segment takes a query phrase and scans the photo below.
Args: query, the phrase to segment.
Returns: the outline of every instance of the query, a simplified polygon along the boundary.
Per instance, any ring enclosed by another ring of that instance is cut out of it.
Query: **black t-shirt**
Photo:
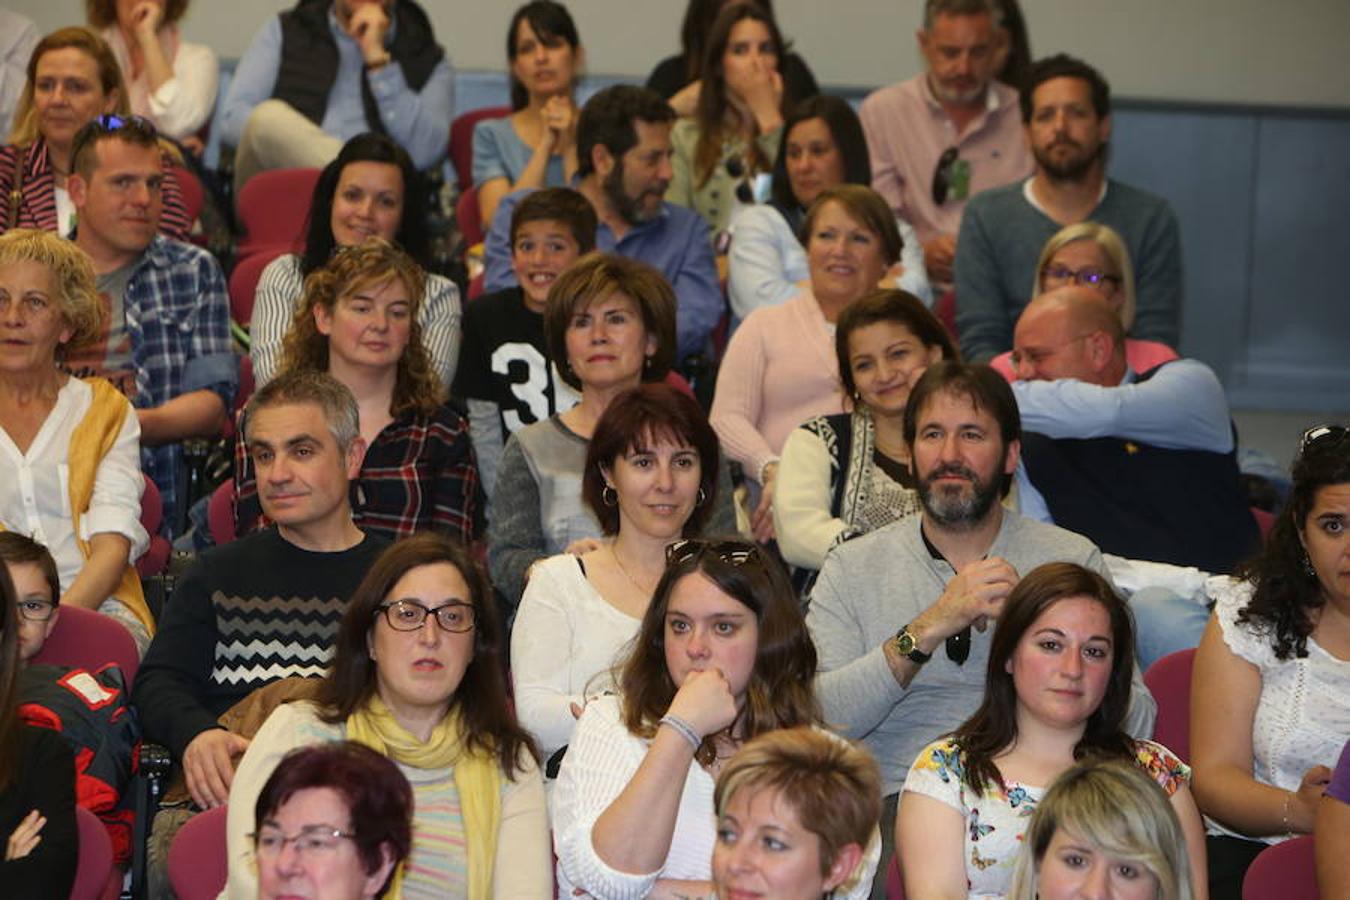
[[[545,419],[558,412],[558,397],[562,395],[564,410],[575,404],[575,392],[556,377],[549,360],[544,336],[543,315],[528,309],[521,287],[513,287],[475,299],[466,306],[460,356],[452,391],[457,398],[489,401],[497,405],[503,441],[520,428]]]
[[[14,733],[3,738],[19,743],[19,766],[0,796],[0,839],[6,840],[26,815],[36,808],[47,820],[41,832],[41,840],[27,856],[16,860],[0,861],[0,895],[17,900],[68,896],[73,883],[78,859],[79,840],[75,812],[75,765],[72,751],[60,734],[47,728],[19,725]]]

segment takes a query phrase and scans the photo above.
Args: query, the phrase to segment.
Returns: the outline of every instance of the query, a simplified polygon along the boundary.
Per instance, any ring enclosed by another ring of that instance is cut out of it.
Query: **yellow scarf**
[[[468,859],[468,900],[491,900],[493,873],[500,816],[501,770],[495,757],[489,754],[465,752],[461,745],[459,716],[448,715],[437,724],[427,742],[421,742],[398,723],[377,693],[346,720],[346,738],[369,747],[399,763],[419,769],[438,769],[453,766],[453,779],[459,798]],[[403,868],[401,864],[395,874],[388,896],[397,900],[401,897]]]
[[[72,432],[67,454],[70,509],[72,513],[72,526],[78,547],[87,561],[92,551],[89,542],[80,538],[80,521],[92,499],[98,467],[119,436],[126,415],[134,414],[124,396],[105,379],[94,377],[83,379],[93,391],[90,407]],[[145,600],[138,573],[133,564],[128,564],[113,595],[127,607],[145,626],[150,635],[155,634],[155,624]]]

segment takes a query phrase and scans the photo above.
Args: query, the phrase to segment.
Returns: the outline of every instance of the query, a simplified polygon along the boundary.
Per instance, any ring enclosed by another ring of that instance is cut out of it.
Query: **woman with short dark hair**
[[[365,744],[391,758],[412,785],[415,799],[412,853],[400,876],[401,897],[551,898],[547,812],[532,740],[516,721],[507,694],[502,656],[505,638],[487,580],[463,548],[440,536],[421,534],[396,542],[382,553],[350,599],[337,638],[333,661],[314,702],[286,703],[273,712],[251,742],[231,785],[228,828],[230,898],[252,898],[256,891],[248,836],[259,791],[282,757],[297,747],[346,739]]]

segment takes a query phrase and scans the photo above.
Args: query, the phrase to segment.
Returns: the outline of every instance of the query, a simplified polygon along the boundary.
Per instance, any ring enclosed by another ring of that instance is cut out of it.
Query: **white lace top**
[[[1350,737],[1350,660],[1338,660],[1309,638],[1306,658],[1276,659],[1271,637],[1248,624],[1237,624],[1237,614],[1251,599],[1251,584],[1228,579],[1223,585],[1212,582],[1206,587],[1216,601],[1215,610],[1225,642],[1233,653],[1257,667],[1263,684],[1253,723],[1253,776],[1257,781],[1288,790],[1296,790],[1305,771],[1315,765],[1335,766],[1340,751]],[[1244,837],[1207,818],[1209,832]],[[1285,836],[1275,835],[1256,839],[1268,843],[1279,843]]]

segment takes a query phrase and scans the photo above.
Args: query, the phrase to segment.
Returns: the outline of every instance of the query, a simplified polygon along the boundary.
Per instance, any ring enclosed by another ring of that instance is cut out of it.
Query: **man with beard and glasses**
[[[665,202],[664,195],[673,174],[671,133],[675,115],[665,100],[649,89],[628,85],[615,85],[598,92],[582,108],[576,130],[578,165],[574,187],[593,205],[598,219],[594,248],[637,259],[659,270],[675,290],[677,302],[677,335],[679,360],[708,350],[709,338],[725,307],[705,221],[694,211]],[[492,292],[514,287],[517,283],[512,266],[510,227],[514,206],[534,189],[525,189],[508,194],[500,203],[485,241],[485,291]]]
[[[956,269],[957,321],[964,357],[981,362],[1011,348],[1014,324],[1035,292],[1039,280],[1036,265],[1044,243],[1064,226],[1090,220],[1114,228],[1126,243],[1133,266],[1138,310],[1129,336],[1177,346],[1183,287],[1179,225],[1167,200],[1105,176],[1111,125],[1109,86],[1098,71],[1080,60],[1061,54],[1035,62],[1021,103],[1027,141],[1035,160],[1035,174],[1025,181],[985,192],[971,201],[962,220]],[[1086,270],[1068,273],[1072,281],[1081,282]]]
[[[1004,36],[999,5],[991,0],[927,0],[917,40],[928,70],[909,79],[874,91],[861,105],[860,114],[870,152],[873,187],[914,230],[922,243],[929,278],[944,289],[951,284],[958,229],[968,196],[1027,177],[1033,166],[1017,122],[1017,91],[994,80]]]
[[[1101,553],[1090,541],[1072,532],[1020,516],[1002,505],[1018,463],[1022,430],[1017,405],[1008,383],[990,367],[943,361],[929,368],[912,390],[903,429],[910,449],[923,512],[836,546],[827,555],[809,599],[807,621],[820,658],[816,685],[826,721],[847,737],[864,743],[880,763],[884,781],[882,874],[889,856],[898,795],[913,759],[928,741],[955,728],[974,711],[982,699],[991,628],[1021,574],[1050,561],[1074,562],[1107,576]],[[1127,721],[1129,733],[1142,738],[1151,734],[1156,705],[1136,672],[1134,693]]]

